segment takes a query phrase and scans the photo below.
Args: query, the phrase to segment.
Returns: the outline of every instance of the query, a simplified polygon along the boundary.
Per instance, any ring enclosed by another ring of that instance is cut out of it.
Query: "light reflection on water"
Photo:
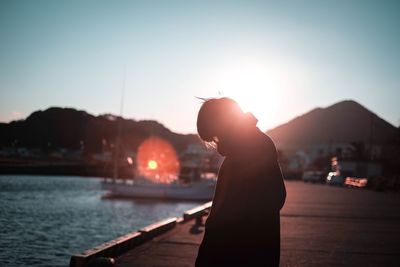
[[[180,216],[184,211],[200,204],[195,202],[175,202],[120,200],[101,199],[105,192],[102,192],[100,186],[101,179],[95,178],[44,176],[24,176],[0,175],[0,266],[68,266],[70,254],[78,253],[159,220],[173,216]]]

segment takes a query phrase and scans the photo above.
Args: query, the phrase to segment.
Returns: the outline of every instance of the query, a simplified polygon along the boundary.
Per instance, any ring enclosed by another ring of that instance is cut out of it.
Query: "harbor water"
[[[0,175],[0,266],[14,267],[19,266],[68,266],[70,256],[135,230],[159,220],[175,216],[181,216],[183,212],[200,204],[196,202],[175,202],[147,200],[110,199],[104,198],[105,192],[101,190],[101,178],[42,176]]]

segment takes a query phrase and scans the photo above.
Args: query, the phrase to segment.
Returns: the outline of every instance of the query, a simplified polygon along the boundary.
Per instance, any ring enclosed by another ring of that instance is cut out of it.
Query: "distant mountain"
[[[397,133],[397,128],[381,118],[363,106],[356,102],[351,100],[347,100],[335,104],[325,108],[317,108],[286,123],[268,131],[267,134],[271,136],[276,143],[278,148],[285,150],[290,149],[290,150],[308,147],[318,144],[325,144],[339,142],[361,142],[377,144],[383,144]]]
[[[119,123],[121,127],[121,143],[126,150],[136,151],[139,145],[148,137],[155,136],[168,140],[175,148],[179,152],[183,151],[189,144],[200,143],[197,135],[192,134],[186,135],[174,133],[156,121],[137,121],[109,115],[94,116],[85,112],[69,108],[62,108],[54,107],[43,111],[36,111],[24,120],[7,123],[0,123],[0,147],[15,147],[38,148],[43,151],[58,148],[77,150],[84,148],[84,152],[88,154],[101,152],[105,148],[110,147],[115,143]],[[313,145],[343,142],[363,142],[377,144],[383,144],[397,133],[398,129],[361,105],[354,101],[346,100],[325,108],[317,108],[267,132],[274,140],[279,148],[284,150],[291,149],[307,148]]]
[[[118,130],[118,125],[120,124],[121,129],[120,140],[125,150],[136,151],[138,146],[147,138],[151,136],[156,136],[168,140],[175,148],[178,152],[182,151],[190,144],[199,142],[197,135],[185,135],[172,132],[161,124],[155,121],[137,121],[109,115],[94,116],[85,112],[69,108],[52,107],[44,111],[36,111],[24,120],[9,122],[11,123],[0,123],[0,147],[15,147],[38,148],[45,150],[51,150],[54,148],[63,148],[73,150],[77,150],[83,147],[85,153],[92,153],[101,152],[103,148],[112,146],[115,142]]]

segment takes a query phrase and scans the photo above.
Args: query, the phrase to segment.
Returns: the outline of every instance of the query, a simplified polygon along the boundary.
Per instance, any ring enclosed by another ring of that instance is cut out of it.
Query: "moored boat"
[[[145,198],[175,200],[189,200],[198,201],[211,200],[213,196],[215,187],[215,179],[206,179],[189,183],[183,183],[178,180],[168,184],[162,183],[155,183],[150,181],[143,177],[139,177],[134,180],[123,180],[105,179],[102,183],[102,189],[108,191],[109,196],[116,197],[141,198]]]

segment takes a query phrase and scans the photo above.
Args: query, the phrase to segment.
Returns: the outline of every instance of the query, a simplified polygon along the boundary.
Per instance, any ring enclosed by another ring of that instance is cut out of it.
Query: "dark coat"
[[[219,171],[217,184],[211,211],[205,226],[205,234],[196,259],[196,267],[229,266],[279,266],[280,248],[280,210],[285,202],[286,194],[283,178],[277,159],[277,154],[275,146],[271,139],[257,128],[244,135],[240,142],[231,147]]]

